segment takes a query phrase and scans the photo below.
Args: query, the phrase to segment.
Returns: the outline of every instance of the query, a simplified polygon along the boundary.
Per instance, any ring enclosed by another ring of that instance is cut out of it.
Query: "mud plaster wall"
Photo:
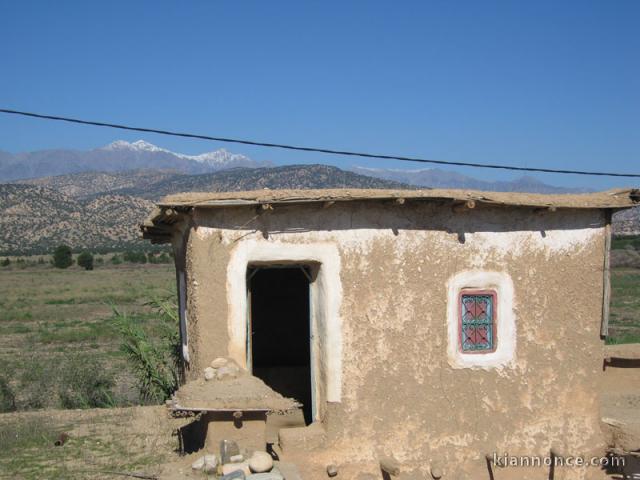
[[[447,204],[425,203],[390,204],[349,202],[322,209],[322,205],[282,206],[260,214],[254,208],[196,209],[187,245],[190,375],[195,376],[216,356],[228,354],[233,310],[229,305],[228,265],[244,242],[265,243],[286,252],[291,245],[324,244],[339,251],[341,300],[337,314],[342,340],[340,401],[324,403],[321,410],[333,458],[370,459],[381,451],[392,452],[402,462],[428,467],[430,460],[481,461],[485,453],[546,454],[551,446],[567,454],[579,455],[601,448],[597,391],[602,365],[602,344],[599,337],[603,283],[604,215],[601,211],[562,210],[537,214],[531,209],[482,206],[457,214]],[[462,271],[495,271],[512,279],[515,346],[513,357],[499,367],[458,368],[448,359],[447,284]]]

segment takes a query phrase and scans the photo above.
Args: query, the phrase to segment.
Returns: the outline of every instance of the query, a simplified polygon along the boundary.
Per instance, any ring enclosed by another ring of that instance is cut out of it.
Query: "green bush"
[[[78,256],[77,260],[77,264],[81,267],[82,267],[86,270],[93,270],[94,264],[94,259],[93,255],[89,252],[88,251],[84,251]]]
[[[120,256],[116,254],[117,255],[113,255],[110,260],[113,265],[118,265],[122,264],[122,260]]]
[[[2,267],[6,267],[10,265],[11,262],[9,258],[6,258],[1,261],[0,264]]]
[[[77,356],[68,358],[61,368],[58,393],[61,406],[68,409],[81,408],[103,408],[115,406],[114,396],[112,390],[115,384],[113,375],[96,361],[86,356]]]
[[[161,321],[159,329],[158,340],[152,340],[152,336],[130,315],[114,310],[114,318],[116,326],[122,338],[121,349],[127,356],[129,364],[137,378],[141,399],[146,402],[154,402],[159,403],[169,398],[178,387],[182,378],[182,369],[181,344],[179,334],[179,323],[177,307],[173,302],[166,300],[154,300],[148,304],[153,306]]]
[[[26,367],[20,380],[20,402],[16,402],[19,410],[27,410],[49,408],[93,408],[110,407],[116,404],[112,390],[115,384],[113,374],[107,370],[96,360],[86,354],[63,355],[55,358],[39,358],[34,356],[26,361]]]
[[[0,413],[15,411],[16,409],[15,395],[12,390],[8,382],[4,378],[0,377]]]
[[[55,250],[53,256],[53,263],[56,268],[65,269],[71,266],[73,262],[72,257],[72,252],[70,247],[66,245],[59,245]]]
[[[127,250],[123,255],[123,261],[130,263],[138,263],[143,264],[147,263],[147,257],[145,253],[141,251]]]

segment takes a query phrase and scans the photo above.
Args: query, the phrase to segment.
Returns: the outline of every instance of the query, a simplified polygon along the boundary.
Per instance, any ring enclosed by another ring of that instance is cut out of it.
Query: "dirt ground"
[[[203,453],[180,456],[178,452],[178,438],[173,434],[177,428],[188,423],[190,419],[174,419],[169,416],[165,406],[78,410],[49,410],[0,415],[0,478],[23,479],[55,478],[60,479],[110,479],[123,478],[122,473],[135,473],[154,476],[164,480],[172,480],[204,477],[191,472],[190,464]],[[609,346],[606,354],[612,360],[606,361],[601,386],[603,430],[610,446],[627,450],[640,450],[640,344]],[[332,459],[319,455],[310,463],[309,456],[299,452],[285,455],[280,459],[298,464],[302,479],[315,480],[327,478],[325,467]],[[375,465],[341,465],[338,478],[357,479],[360,474],[376,472]],[[525,472],[502,469],[495,472],[495,479],[517,478]],[[64,431],[70,437],[63,446],[54,446],[54,442]],[[478,473],[478,480],[490,477],[485,470]],[[601,478],[617,478],[601,472]],[[380,478],[379,469],[375,478]]]

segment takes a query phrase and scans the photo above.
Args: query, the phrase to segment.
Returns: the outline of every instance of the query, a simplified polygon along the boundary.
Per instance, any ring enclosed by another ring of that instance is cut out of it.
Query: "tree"
[[[93,255],[89,252],[88,251],[84,251],[78,256],[77,260],[77,264],[82,267],[86,270],[93,270],[94,263],[94,259]]]
[[[70,247],[66,245],[59,245],[55,250],[53,256],[53,263],[56,268],[65,269],[72,265],[72,252]]]

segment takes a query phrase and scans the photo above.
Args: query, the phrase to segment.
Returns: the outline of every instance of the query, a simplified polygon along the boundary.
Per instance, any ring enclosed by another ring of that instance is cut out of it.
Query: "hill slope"
[[[58,244],[65,243],[76,249],[115,249],[148,247],[139,238],[138,225],[153,208],[154,202],[166,194],[197,190],[218,191],[232,191],[269,188],[403,188],[401,184],[360,175],[324,165],[297,166],[275,168],[241,168],[200,175],[183,175],[165,171],[142,171],[122,173],[84,173],[30,180],[25,183],[0,184],[0,255],[50,252]]]
[[[143,217],[153,206],[153,202],[133,197],[105,196],[90,202],[85,202],[44,187],[27,185],[5,184],[0,186],[0,252],[7,254],[18,254],[50,252],[54,246],[63,243],[70,245],[77,249],[97,247],[115,249],[130,245],[137,236],[137,220]]]

